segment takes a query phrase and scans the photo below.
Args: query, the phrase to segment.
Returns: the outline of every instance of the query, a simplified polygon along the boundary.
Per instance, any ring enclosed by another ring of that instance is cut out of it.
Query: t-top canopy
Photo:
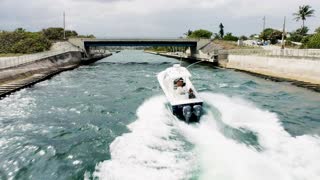
[[[171,79],[183,78],[187,78],[191,77],[191,75],[189,71],[184,67],[182,67],[178,64],[174,64],[173,67],[168,68],[166,71],[166,77],[167,77]]]

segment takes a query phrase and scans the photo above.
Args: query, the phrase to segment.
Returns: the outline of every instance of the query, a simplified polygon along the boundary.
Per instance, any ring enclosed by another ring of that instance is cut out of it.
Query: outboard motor
[[[189,123],[189,121],[192,115],[191,108],[191,106],[184,106],[183,109],[183,116],[184,116],[187,123]]]
[[[194,105],[193,108],[193,112],[194,114],[197,118],[198,121],[200,117],[202,112],[202,106],[200,105]]]

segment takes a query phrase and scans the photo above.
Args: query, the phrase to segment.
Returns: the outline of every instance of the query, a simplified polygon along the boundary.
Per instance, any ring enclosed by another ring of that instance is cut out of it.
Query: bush
[[[201,38],[210,39],[212,35],[212,32],[211,32],[207,30],[199,29],[200,30],[196,30],[192,32],[190,36],[187,37],[191,38]]]
[[[31,53],[42,52],[47,50],[50,49],[51,45],[51,42],[42,35],[44,34],[38,33],[33,33],[28,36],[28,37],[21,40],[16,43],[12,46],[12,52],[15,53]]]
[[[32,32],[28,32],[21,28],[18,29],[12,32],[0,32],[0,53],[34,53],[44,51],[49,49],[51,45],[51,43],[42,33],[36,32],[37,33]]]
[[[52,28],[44,29],[40,32],[29,32],[22,28],[19,28],[12,32],[0,31],[0,53],[33,53],[45,51],[50,49],[52,41],[61,40],[63,39],[63,28]],[[73,37],[79,37],[94,38],[94,36],[92,35],[83,36],[79,36],[76,31],[66,30],[66,38]]]
[[[76,37],[81,38],[97,38],[93,35],[92,34],[88,35],[79,35]]]
[[[302,38],[301,43],[306,44],[309,42],[311,36],[306,36]]]
[[[49,27],[51,28],[43,29],[42,32],[47,39],[55,41],[64,40],[64,29],[59,27]],[[66,38],[74,37],[78,37],[78,33],[76,31],[70,30],[66,30],[65,32]]]
[[[64,32],[63,28],[58,28],[50,27],[52,28],[43,29],[42,32],[47,39],[52,40],[63,40],[63,30]]]
[[[220,39],[220,35],[218,33],[214,33],[213,35],[213,39],[217,40]]]
[[[223,40],[230,41],[238,41],[239,38],[235,36],[232,35],[232,33],[227,33],[223,38]]]
[[[307,47],[309,48],[313,48],[320,49],[320,33],[317,33],[310,37],[309,41],[307,43]]]

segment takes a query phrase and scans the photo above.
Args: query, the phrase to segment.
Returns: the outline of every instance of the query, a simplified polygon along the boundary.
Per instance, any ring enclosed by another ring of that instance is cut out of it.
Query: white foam
[[[254,105],[238,98],[230,98],[223,95],[205,93],[200,96],[202,96],[210,106],[214,106],[221,114],[221,118],[222,122],[235,128],[244,128],[255,132],[258,137],[259,144],[262,148],[262,152],[257,150],[244,144],[240,144],[234,140],[226,138],[217,125],[214,116],[210,112],[201,119],[201,123],[196,126],[190,126],[180,123],[180,127],[186,137],[196,145],[196,150],[199,154],[201,158],[202,174],[199,179],[219,179],[236,180],[240,179],[253,180],[257,179],[262,180],[278,179],[285,180],[315,180],[320,179],[320,138],[307,135],[296,137],[292,137],[285,131],[276,115],[276,114],[256,108]]]
[[[308,135],[293,137],[283,128],[279,119],[276,114],[258,108],[253,104],[239,98],[233,98],[223,95],[208,93],[201,93],[202,98],[204,99],[209,110],[201,119],[201,124],[188,125],[180,121],[174,121],[169,112],[164,105],[166,101],[164,97],[153,97],[140,106],[137,113],[138,119],[127,127],[132,131],[119,137],[110,145],[111,159],[97,165],[94,175],[100,179],[122,180],[131,179],[186,179],[195,178],[203,180],[217,179],[222,180],[269,180],[273,179],[286,180],[320,180],[320,137]],[[255,148],[225,136],[224,131],[218,122],[221,122],[227,126],[240,130],[244,128],[256,134],[261,150]],[[192,142],[195,148],[190,152],[183,148],[186,141]],[[170,138],[176,136],[176,132],[186,139]],[[212,109],[216,108],[218,114]],[[199,173],[195,175],[191,173]]]
[[[15,93],[1,100],[0,107],[0,120],[4,119],[15,118],[26,118],[30,116],[32,112],[36,107],[36,104],[35,99],[29,96],[25,95],[26,90],[22,90],[20,91]]]
[[[165,99],[162,95],[161,97],[154,97],[144,102],[142,106],[140,106],[137,113],[138,119],[127,127],[132,131],[119,137],[110,145],[111,160],[100,163],[97,167],[97,171],[93,174],[100,179],[128,179],[132,180],[137,179],[147,179],[151,180],[166,179],[188,179],[188,172],[192,170],[193,154],[183,150],[184,142],[175,139],[174,128],[171,124],[172,120],[168,111],[165,106]]]

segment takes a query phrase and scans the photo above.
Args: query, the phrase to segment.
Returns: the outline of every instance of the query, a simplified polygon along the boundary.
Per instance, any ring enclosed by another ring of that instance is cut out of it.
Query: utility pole
[[[286,34],[285,30],[286,24],[286,15],[284,18],[283,29],[282,36],[281,49],[284,49],[285,47],[285,43],[284,39]]]
[[[64,28],[63,33],[63,39],[65,40],[66,39],[65,26],[66,25],[65,20],[65,12],[63,12],[63,30]]]
[[[263,30],[262,33],[265,29],[266,23],[266,17],[264,15],[263,20]]]

